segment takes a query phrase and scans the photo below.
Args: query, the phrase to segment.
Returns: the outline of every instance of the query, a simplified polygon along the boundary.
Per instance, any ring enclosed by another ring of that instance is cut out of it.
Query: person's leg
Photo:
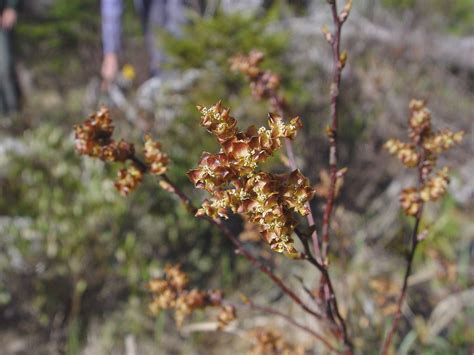
[[[15,79],[13,73],[13,66],[10,39],[11,33],[8,31],[0,30],[0,92],[1,100],[0,108],[2,112],[6,114],[14,112],[18,110],[18,102],[17,91],[15,83]]]
[[[182,27],[185,21],[183,1],[181,0],[166,0],[166,29],[176,37],[180,37],[182,31]]]
[[[6,58],[7,52],[5,35],[3,30],[0,30],[0,115],[3,115],[7,113],[7,106],[5,98],[3,84],[6,79],[5,74],[7,71],[7,64],[8,60]]]
[[[147,20],[145,34],[145,39],[149,55],[150,63],[150,75],[153,76],[158,75],[165,58],[164,52],[159,47],[157,43],[157,33],[159,29],[165,28],[166,22],[166,0],[148,0],[150,1],[147,13]]]
[[[135,0],[133,1],[136,12],[140,15],[142,25],[145,23],[144,18],[144,13],[145,1],[143,0]]]

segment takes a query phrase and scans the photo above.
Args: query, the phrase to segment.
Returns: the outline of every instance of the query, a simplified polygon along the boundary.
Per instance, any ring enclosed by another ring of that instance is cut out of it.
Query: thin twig
[[[338,139],[337,135],[338,131],[338,102],[340,90],[341,74],[343,68],[340,63],[340,50],[341,32],[343,23],[339,19],[337,8],[337,1],[330,1],[330,4],[335,28],[335,32],[332,36],[330,43],[332,48],[333,60],[333,79],[330,87],[331,105],[331,126],[328,133],[330,148],[329,154],[330,176],[330,184],[326,204],[323,215],[322,234],[322,254],[324,262],[327,263],[328,250],[329,244],[329,239],[330,219],[334,205],[337,177],[338,151],[337,143]]]
[[[391,328],[388,332],[382,348],[382,354],[384,355],[388,354],[389,348],[396,330],[399,321],[401,317],[401,311],[404,299],[405,299],[408,283],[408,279],[411,273],[414,257],[419,240],[418,239],[418,231],[421,218],[421,212],[418,218],[417,216],[411,237],[411,249],[407,257],[407,265],[403,281],[403,285],[397,302],[397,308]]]
[[[315,219],[309,202],[307,202],[306,205],[308,211],[308,215],[306,216],[309,227],[314,226],[311,236],[313,248],[314,257],[322,260],[322,256],[320,248],[320,242],[319,237],[317,231],[315,227]],[[285,116],[288,110],[287,106],[283,97],[279,93],[274,90],[268,92],[270,99],[270,104],[275,112],[282,117],[286,117]],[[285,148],[287,155],[290,167],[293,171],[298,169],[291,139],[285,138]]]
[[[405,271],[402,288],[397,303],[397,309],[391,327],[388,332],[382,347],[382,354],[384,355],[388,354],[389,348],[401,317],[403,303],[405,298],[408,285],[408,280],[411,273],[415,253],[419,242],[418,233],[420,223],[423,212],[423,202],[417,214],[411,237],[411,248],[409,253],[407,256],[407,265]],[[417,146],[422,149],[420,159],[418,166],[418,187],[420,187],[424,184],[426,177],[424,173],[423,162],[425,158],[424,148],[422,147],[421,142],[417,142]]]
[[[302,288],[305,292],[313,301],[318,302],[318,300],[310,289],[306,285],[302,277],[298,275],[293,275],[298,281],[300,284]]]
[[[340,313],[339,308],[328,270],[326,265],[322,265],[316,260],[312,254],[308,244],[308,240],[306,236],[297,228],[295,228],[295,233],[298,237],[302,243],[305,250],[304,256],[306,260],[316,267],[322,274],[322,284],[325,289],[326,298],[327,306],[327,318],[332,322],[331,327],[333,331],[335,326],[341,330],[344,340],[345,344],[351,348],[352,346],[351,342],[348,338],[346,326],[344,321]],[[333,307],[337,320],[334,317],[331,307]]]
[[[267,266],[263,264],[252,254],[244,247],[242,243],[223,223],[221,219],[214,219],[204,215],[196,217],[206,220],[220,229],[223,234],[234,244],[237,253],[242,255],[262,272],[270,278],[280,289],[306,312],[318,319],[323,319],[322,315],[312,309],[304,303],[300,297],[287,286],[285,284],[282,279],[272,272]],[[162,179],[167,185],[167,191],[174,193],[187,208],[189,212],[195,214],[197,210],[193,205],[190,199],[171,181],[167,175],[161,175]]]
[[[212,220],[211,218],[213,224],[217,226],[237,248],[237,252],[247,258],[251,263],[257,267],[273,281],[282,291],[296,303],[305,311],[313,316],[318,319],[322,319],[323,317],[321,314],[315,311],[310,308],[302,301],[300,297],[295,294],[289,287],[285,285],[283,281],[277,276],[266,266],[256,259],[248,250],[244,248],[240,241],[230,231],[222,222],[221,220]]]
[[[251,309],[274,315],[281,317],[294,326],[310,334],[314,337],[319,340],[329,349],[335,352],[339,352],[336,347],[332,345],[328,342],[324,336],[316,332],[310,328],[300,323],[295,320],[290,316],[276,309],[266,306],[258,305],[249,300],[247,304]]]
[[[324,273],[325,269],[324,267],[313,255],[309,245],[308,238],[299,228],[295,228],[295,233],[301,242],[303,246],[305,252],[304,255],[304,259],[311,263],[312,264],[322,273]]]
[[[333,286],[326,265],[316,259],[319,254],[324,261],[323,253],[319,246],[320,241],[315,227],[311,234],[313,250],[311,252],[307,238],[300,230],[296,229],[295,232],[303,244],[305,251],[305,259],[316,267],[322,273],[324,285],[327,287],[328,295],[327,299],[328,305],[328,315],[332,322],[341,329],[344,341],[352,353],[352,344],[348,336],[346,324],[340,313],[338,304]],[[284,99],[274,91],[270,91],[270,102],[276,113],[283,117],[285,113],[286,105]],[[293,152],[291,140],[285,140],[289,162],[292,169],[296,169],[296,163]],[[315,225],[314,217],[308,202],[307,205],[309,212],[307,216],[308,223],[310,227]],[[339,67],[339,43],[338,45],[337,64],[335,64],[338,69],[338,77],[337,86],[339,91],[340,77],[342,68]],[[335,131],[337,130],[337,97],[331,106],[336,118]],[[338,28],[338,36],[340,39],[340,33],[342,24],[337,17]],[[331,212],[335,193],[335,182],[334,182],[331,205]],[[337,176],[337,159],[334,165],[335,174],[334,175],[336,182]],[[331,307],[333,307],[337,321],[333,318]],[[333,13],[335,10],[337,16],[337,10],[335,3]]]
[[[329,234],[332,211],[333,211],[336,192],[336,188],[338,164],[338,148],[337,144],[338,124],[338,108],[341,80],[341,74],[344,67],[344,63],[341,57],[340,47],[342,27],[348,15],[348,11],[343,17],[338,14],[337,0],[328,0],[331,9],[334,27],[335,27],[334,34],[327,33],[326,38],[331,45],[333,57],[333,76],[330,88],[331,114],[331,125],[328,130],[329,142],[329,156],[330,184],[326,203],[323,216],[322,231],[322,240],[321,251],[323,267],[322,290],[327,303],[327,315],[331,319],[340,327],[344,341],[349,353],[353,352],[353,346],[349,338],[345,321],[340,312],[334,288],[327,268],[328,262],[329,240]]]
[[[283,280],[273,273],[267,266],[263,264],[245,248],[238,238],[224,225],[220,219],[214,219],[204,215],[197,218],[203,219],[218,227],[225,236],[233,243],[236,248],[236,253],[241,254],[262,272],[268,276],[277,286],[301,308],[306,312],[321,320],[323,316],[310,308],[290,289],[284,284]],[[336,348],[327,341],[323,336],[295,320],[290,316],[283,313],[270,307],[256,305],[249,300],[250,307],[264,312],[280,316],[293,325],[309,333],[314,337],[321,341],[326,347],[333,351],[338,352]],[[189,197],[177,186],[172,182],[166,174],[160,175],[165,184],[163,187],[169,192],[175,194],[186,207],[189,212],[195,215],[197,210],[193,205]],[[133,156],[129,159],[135,164],[144,172],[148,171],[148,166],[135,156]]]

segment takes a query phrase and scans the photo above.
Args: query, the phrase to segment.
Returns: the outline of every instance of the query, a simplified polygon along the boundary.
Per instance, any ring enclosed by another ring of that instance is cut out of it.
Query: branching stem
[[[309,227],[313,226],[314,228],[311,235],[313,250],[314,257],[322,260],[322,256],[320,248],[320,242],[319,237],[317,231],[315,227],[315,219],[309,202],[305,204],[309,213],[306,217]],[[287,106],[284,99],[279,93],[272,89],[269,93],[270,100],[270,104],[272,108],[276,113],[282,117],[285,117],[288,111]],[[285,148],[287,155],[289,164],[291,169],[294,170],[298,169],[291,139],[285,138]]]
[[[331,9],[334,27],[334,33],[326,35],[326,38],[330,44],[332,49],[333,63],[333,76],[330,88],[331,114],[331,124],[328,129],[329,143],[329,159],[330,181],[328,195],[323,215],[322,232],[321,257],[323,267],[321,271],[323,276],[321,282],[323,294],[327,303],[327,315],[334,323],[338,325],[342,333],[342,337],[347,348],[348,353],[353,353],[353,346],[349,338],[345,321],[340,312],[336,296],[327,267],[328,266],[329,236],[331,217],[333,211],[336,192],[337,175],[338,165],[338,148],[337,144],[338,136],[338,107],[341,79],[341,74],[345,64],[342,58],[340,48],[342,27],[347,17],[347,13],[344,18],[339,16],[337,4],[337,0],[328,0]]]
[[[336,0],[330,3],[335,30],[330,42],[332,48],[333,60],[333,77],[330,89],[331,111],[331,125],[328,131],[330,148],[329,153],[330,183],[328,195],[323,215],[322,234],[322,255],[324,263],[327,263],[329,244],[329,234],[332,211],[333,211],[336,190],[338,155],[338,148],[337,144],[338,140],[338,105],[341,79],[341,75],[343,67],[340,61],[340,50],[341,32],[343,23],[339,19]]]
[[[389,348],[401,317],[403,303],[406,296],[408,281],[411,272],[416,249],[420,241],[418,236],[419,232],[419,228],[423,211],[423,204],[422,204],[416,216],[415,222],[411,236],[411,247],[407,257],[407,264],[404,275],[402,287],[397,303],[397,307],[392,324],[383,343],[382,350],[382,354],[384,355],[388,354]],[[418,183],[419,187],[424,184],[426,177],[423,172],[424,150],[422,152],[418,166]],[[423,149],[419,142],[418,147]]]
[[[382,354],[384,355],[388,354],[389,348],[401,317],[403,303],[405,298],[408,284],[408,280],[410,275],[417,246],[419,242],[418,237],[418,231],[421,218],[417,216],[411,237],[411,248],[409,253],[407,256],[407,264],[403,281],[403,285],[397,302],[397,308],[392,324],[383,344],[382,350]],[[420,215],[421,217],[421,210]]]
[[[276,309],[267,306],[263,306],[256,304],[251,301],[247,303],[251,309],[256,310],[261,312],[278,316],[284,319],[289,323],[298,328],[310,334],[314,337],[319,340],[329,349],[335,352],[339,352],[336,347],[332,345],[328,342],[324,336],[316,332],[310,328],[299,322],[295,320],[290,316]]]
[[[225,225],[220,219],[213,219],[207,216],[199,216],[198,218],[206,220],[220,229],[223,234],[234,244],[237,253],[242,255],[250,262],[271,279],[282,291],[284,293],[303,309],[304,311],[318,319],[322,319],[323,316],[306,305],[300,297],[287,286],[285,284],[281,278],[271,271],[272,270],[262,263],[244,247],[242,243]],[[188,209],[189,212],[195,214],[197,210],[193,205],[190,199],[169,179],[167,175],[161,175],[162,179],[168,186],[168,191],[175,194]]]

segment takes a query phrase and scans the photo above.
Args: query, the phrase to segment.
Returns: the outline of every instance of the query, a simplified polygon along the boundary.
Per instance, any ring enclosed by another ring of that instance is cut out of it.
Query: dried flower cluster
[[[161,143],[154,141],[148,134],[144,138],[145,143],[144,146],[144,150],[145,162],[149,165],[149,169],[152,174],[158,175],[162,175],[167,171],[167,167],[169,163],[169,159],[167,155],[161,151]]]
[[[257,171],[258,165],[262,163],[280,147],[282,138],[293,138],[302,124],[297,116],[288,124],[284,124],[281,117],[270,114],[268,122],[270,129],[263,128],[257,129],[251,125],[244,133],[236,129],[236,120],[230,114],[229,110],[217,104],[208,108],[198,107],[202,115],[201,124],[216,137],[222,149],[216,154],[204,153],[197,168],[188,172],[188,176],[195,186],[209,192],[211,196],[210,200],[205,200],[198,214],[205,214],[213,218],[221,217],[226,218],[229,209],[235,213],[241,213],[253,223],[259,225],[261,234],[273,250],[292,255],[296,254],[291,236],[296,223],[291,214],[291,210],[305,216],[308,212],[306,204],[312,197],[314,193],[307,178],[297,170],[289,174],[278,175],[262,171]]]
[[[145,136],[144,156],[147,166],[138,165],[135,159],[135,150],[133,144],[122,140],[116,142],[112,137],[114,129],[108,110],[103,108],[93,114],[80,125],[75,125],[75,141],[76,149],[80,154],[98,158],[104,161],[125,163],[130,160],[132,163],[119,170],[115,184],[115,186],[120,193],[125,196],[135,189],[143,179],[143,176],[146,171],[156,175],[160,175],[166,172],[169,161],[167,155],[162,152],[160,144],[156,142],[149,136]]]
[[[411,112],[409,120],[409,135],[411,142],[407,143],[401,141],[397,139],[391,139],[385,144],[385,148],[392,154],[397,156],[400,161],[406,166],[410,168],[418,167],[420,171],[420,187],[408,187],[402,191],[400,199],[405,213],[410,216],[417,216],[424,202],[432,201],[436,200],[445,194],[449,181],[448,175],[449,171],[446,166],[434,173],[434,170],[439,154],[451,148],[462,141],[464,132],[453,132],[447,129],[437,132],[432,131],[431,117],[431,113],[426,107],[424,102],[419,100],[412,100],[409,107]]]
[[[232,70],[241,72],[243,74],[250,80],[250,84],[253,96],[258,99],[266,99],[273,96],[273,93],[280,87],[280,80],[279,76],[267,70],[263,70],[260,66],[264,59],[264,55],[261,51],[253,50],[247,55],[237,55],[230,60]]]
[[[116,180],[114,184],[116,188],[123,196],[127,196],[131,192],[135,190],[138,185],[142,182],[144,173],[137,165],[132,164],[127,167],[123,168],[118,171]]]
[[[179,265],[169,266],[165,268],[165,279],[155,279],[150,281],[147,286],[152,294],[153,299],[149,306],[152,313],[157,314],[163,310],[174,309],[177,326],[181,326],[185,318],[189,316],[196,310],[201,310],[207,307],[222,307],[217,319],[219,323],[219,327],[223,328],[236,319],[236,312],[234,306],[222,305],[223,296],[221,291],[204,291],[196,289],[187,290],[189,279],[187,275],[181,270]]]
[[[249,351],[249,355],[302,355],[306,352],[302,346],[297,346],[286,341],[285,340],[282,335],[279,331],[266,329],[262,328],[257,328],[252,331],[251,334],[255,340],[255,344],[253,348]]]
[[[93,114],[80,125],[75,125],[75,137],[76,149],[80,154],[98,158],[104,161],[119,162],[124,162],[134,155],[134,146],[122,140],[118,143],[112,139],[114,128],[107,109],[103,108]]]

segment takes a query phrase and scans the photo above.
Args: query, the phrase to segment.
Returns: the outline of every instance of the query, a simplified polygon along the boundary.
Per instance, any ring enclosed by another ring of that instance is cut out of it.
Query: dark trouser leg
[[[13,72],[12,51],[11,53],[10,37],[11,33],[0,29],[0,112],[4,114],[8,114],[18,110],[18,101],[17,92]]]
[[[181,0],[166,0],[167,5],[166,6],[167,13],[166,24],[166,30],[175,36],[180,37],[182,30],[182,26],[185,21],[183,1]]]
[[[144,6],[145,14],[143,18],[145,21],[144,27],[145,33],[145,38],[150,60],[150,71],[152,74],[158,72],[162,64],[166,59],[164,52],[157,44],[157,31],[160,29],[164,29],[176,36],[179,36],[182,25],[184,21],[184,14],[182,0],[144,0],[144,4],[149,6],[148,7]]]
[[[148,11],[147,26],[147,30],[145,33],[145,39],[149,55],[150,65],[150,75],[157,75],[165,59],[165,55],[160,47],[159,48],[157,34],[158,30],[165,28],[166,20],[166,0],[151,0]]]

